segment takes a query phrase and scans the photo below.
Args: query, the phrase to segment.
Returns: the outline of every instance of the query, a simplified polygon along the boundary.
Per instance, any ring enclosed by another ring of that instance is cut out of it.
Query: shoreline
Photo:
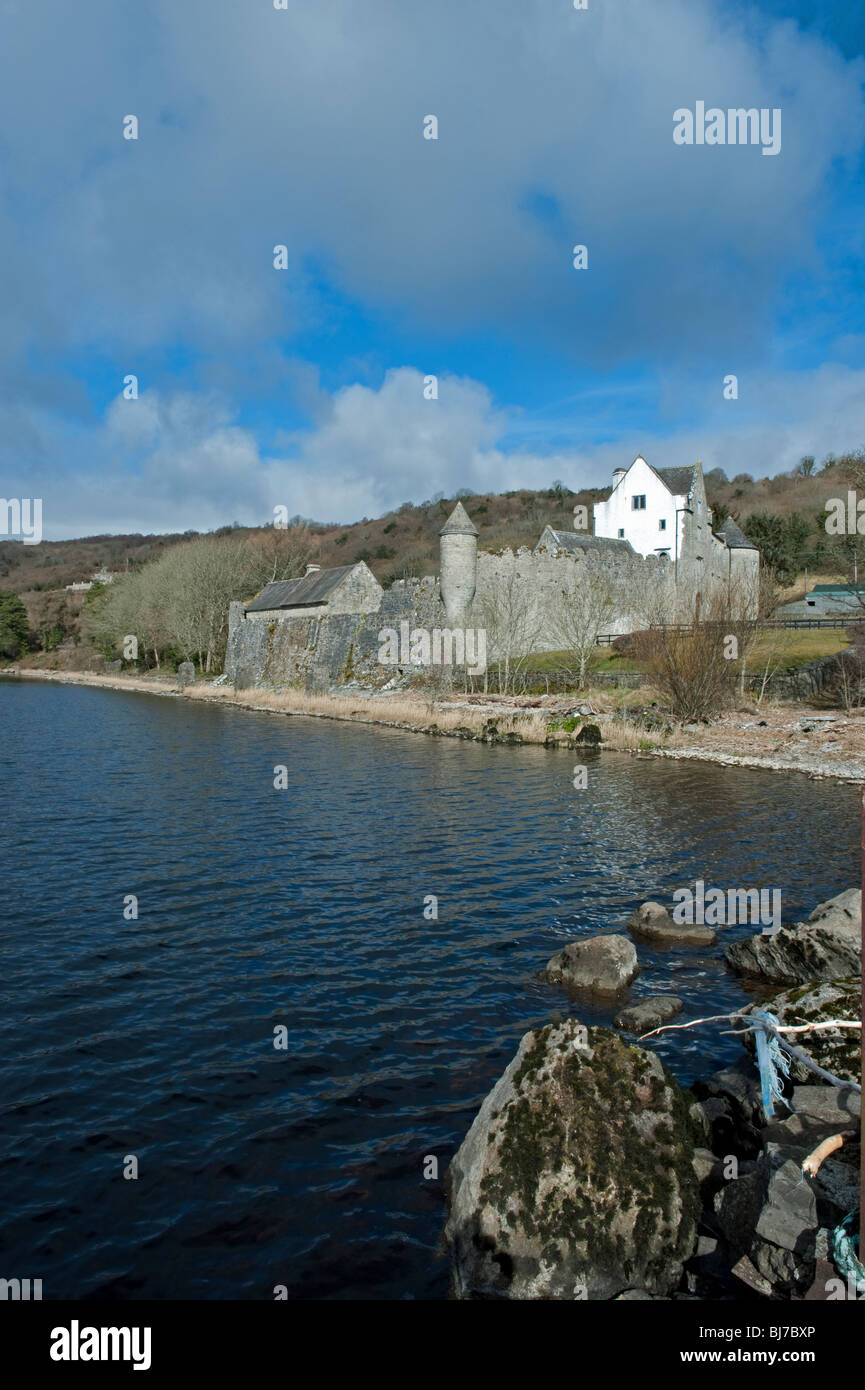
[[[19,668],[0,669],[0,677],[74,685],[195,700],[258,712],[327,719],[355,724],[376,725],[430,736],[462,738],[480,736],[480,727],[469,733],[470,719],[512,724],[535,716],[544,722],[557,713],[554,707],[544,709],[490,701],[482,705],[456,702],[430,705],[428,719],[387,718],[368,709],[349,711],[335,707],[340,704],[371,705],[373,697],[363,694],[309,696],[293,691],[236,692],[233,686],[214,687],[210,682],[197,682],[183,690],[177,686],[175,677],[103,675],[93,672],[53,671]],[[702,747],[698,745],[634,747],[619,738],[596,745],[602,751],[621,752],[644,758],[655,757],[777,772],[797,772],[815,780],[832,780],[847,784],[865,783],[865,758],[834,763],[829,759],[807,760],[801,755],[734,753],[722,747]],[[569,737],[551,740],[518,736],[501,740],[512,746],[558,747],[573,752],[584,752],[592,744],[581,744]],[[435,722],[447,715],[464,721],[447,728]],[[611,720],[600,712],[586,717],[602,726]],[[417,706],[418,715],[423,716],[423,703],[402,697],[400,701]],[[316,702],[333,701],[334,709],[314,708]],[[562,700],[559,704],[578,703],[581,696],[575,695],[570,702]],[[291,708],[287,702],[293,697],[300,708]],[[807,718],[801,707],[796,707],[799,718]]]

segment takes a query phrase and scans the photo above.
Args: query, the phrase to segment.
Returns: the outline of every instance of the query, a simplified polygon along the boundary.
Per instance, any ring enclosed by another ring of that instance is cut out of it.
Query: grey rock
[[[713,944],[717,938],[715,932],[705,926],[697,924],[692,925],[676,923],[663,905],[652,900],[642,904],[631,916],[626,925],[631,934],[658,946],[683,944],[707,946]]]
[[[194,663],[187,661],[180,663],[177,669],[177,684],[180,689],[184,689],[195,681],[195,670]]]
[[[803,1233],[810,1233],[811,1254],[814,1254],[817,1225],[816,1203],[813,1191],[807,1183],[802,1183],[801,1164],[786,1156],[788,1151],[769,1144],[764,1155],[768,1173],[763,1205],[756,1226],[757,1236],[787,1251],[795,1251],[803,1245]]]
[[[723,1180],[723,1164],[710,1150],[703,1148],[696,1148],[694,1152],[693,1163],[694,1170],[701,1186],[711,1180]]]
[[[548,981],[573,989],[604,995],[615,995],[626,989],[638,972],[637,954],[632,942],[623,935],[612,934],[597,936],[571,943],[549,960],[544,972]]]
[[[816,1254],[816,1236],[819,1225],[816,1195],[809,1184],[802,1181],[801,1162],[804,1153],[769,1143],[759,1156],[754,1171],[727,1184],[715,1197],[716,1220],[736,1259],[744,1256],[759,1276],[771,1286],[774,1293],[786,1297],[803,1293],[813,1282]]]
[[[526,1034],[516,1055],[484,1102],[448,1173],[450,1210],[445,1232],[452,1254],[456,1295],[519,1299],[609,1299],[638,1290],[662,1298],[676,1288],[695,1245],[699,1197],[693,1166],[693,1141],[685,1097],[652,1051],[630,1045],[609,1029],[583,1027],[571,1019]]]
[[[758,1272],[747,1256],[741,1256],[732,1269],[733,1274],[755,1292],[771,1297],[773,1293],[772,1284]]]
[[[759,1080],[753,1065],[743,1059],[742,1063],[723,1069],[707,1079],[701,1079],[694,1083],[693,1091],[703,1105],[712,1128],[712,1146],[715,1152],[740,1157],[754,1157],[761,1150],[763,1118]]]
[[[818,906],[804,923],[769,934],[760,934],[731,945],[726,952],[727,964],[740,973],[782,983],[807,983],[824,980],[833,980],[861,974],[861,890],[852,888]]]
[[[621,1010],[614,1019],[614,1027],[639,1035],[661,1026],[683,1010],[683,1001],[677,997],[670,995],[658,995],[644,998]]]
[[[761,1197],[757,1175],[754,1171],[728,1183],[715,1195],[713,1204],[717,1228],[737,1256],[747,1250],[761,1205]]]
[[[794,1087],[791,1100],[792,1109],[798,1115],[805,1115],[823,1125],[833,1132],[854,1127],[859,1119],[861,1107],[861,1095],[850,1088],[835,1087],[830,1085],[801,1085]]]
[[[812,1187],[817,1203],[818,1213],[822,1221],[831,1222],[833,1228],[849,1213],[857,1209],[859,1204],[860,1176],[858,1163],[843,1162],[836,1156],[840,1151],[836,1151],[836,1155],[824,1160],[812,1181]]]
[[[695,1084],[695,1093],[702,1092],[708,1097],[717,1097],[739,1111],[743,1118],[753,1123],[758,1122],[762,1116],[761,1091],[759,1080],[755,1071],[746,1061],[721,1069],[706,1080]]]
[[[708,1142],[712,1143],[714,1123],[721,1117],[727,1117],[728,1111],[725,1102],[719,1098],[713,1098],[694,1102],[690,1107],[690,1113],[693,1121]]]

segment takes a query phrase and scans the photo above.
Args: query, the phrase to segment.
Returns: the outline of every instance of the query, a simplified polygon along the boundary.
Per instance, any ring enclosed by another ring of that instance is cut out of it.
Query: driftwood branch
[[[811,1177],[815,1176],[823,1162],[848,1140],[855,1140],[860,1132],[852,1128],[838,1133],[827,1138],[808,1155],[801,1165],[803,1174]]]
[[[726,1034],[737,1035],[760,1032],[767,1032],[776,1037],[783,1051],[819,1076],[835,1086],[845,1087],[861,1095],[861,1085],[837,1077],[820,1066],[805,1054],[786,1041],[779,1035],[784,1034],[818,1031],[833,1028],[856,1028],[861,1030],[861,1022],[846,1020],[830,1020],[825,1022],[800,1025],[769,1025],[762,1022],[750,1023],[745,1028],[723,1030]],[[663,1032],[686,1029],[709,1023],[723,1021],[750,1020],[752,1015],[740,1012],[726,1015],[709,1016],[678,1025],[664,1025],[639,1036],[638,1042]]]
[[[861,1029],[861,1023],[857,1021],[839,1020],[831,1020],[826,1022],[801,1025],[779,1025],[773,1030],[779,1034],[817,1031],[825,1029],[840,1029],[846,1028]],[[724,1030],[727,1035],[741,1035],[762,1030],[762,1025],[758,1024],[747,1028]]]
[[[724,1015],[708,1016],[677,1025],[666,1025],[649,1031],[638,1038],[638,1042],[665,1031],[670,1031],[695,1027],[705,1023],[709,1023],[721,1021],[731,1021],[747,1016],[743,1014],[738,1013]]]
[[[749,1019],[751,1015],[743,1013],[733,1013],[726,1015],[708,1016],[677,1025],[669,1024],[650,1031],[640,1036],[639,1041],[663,1032],[691,1028],[707,1023]],[[860,1021],[838,1020],[831,1020],[824,1022],[800,1025],[778,1025],[773,1031],[780,1034],[816,1031],[833,1028],[848,1028],[861,1029],[862,1025]],[[763,1029],[763,1025],[758,1023],[742,1029],[723,1030],[730,1035],[739,1035]]]

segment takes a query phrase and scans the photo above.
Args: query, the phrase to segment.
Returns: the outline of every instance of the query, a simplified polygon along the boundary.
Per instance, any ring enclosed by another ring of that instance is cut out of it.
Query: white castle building
[[[731,517],[714,532],[700,462],[691,467],[655,469],[639,454],[628,469],[616,469],[613,473],[613,488],[609,499],[594,506],[595,537],[624,540],[642,557],[653,555],[672,561],[677,585],[705,598],[714,583],[735,584],[756,603],[761,556]]]

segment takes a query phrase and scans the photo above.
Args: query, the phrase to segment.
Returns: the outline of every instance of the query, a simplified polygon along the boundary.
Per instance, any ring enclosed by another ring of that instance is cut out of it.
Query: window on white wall
[[[646,510],[646,495],[634,495],[632,498],[632,510]]]
[[[666,519],[663,518],[659,520],[659,530],[663,531],[666,530]]]
[[[619,538],[624,538],[625,534],[625,532],[624,528],[619,528],[618,533]]]

